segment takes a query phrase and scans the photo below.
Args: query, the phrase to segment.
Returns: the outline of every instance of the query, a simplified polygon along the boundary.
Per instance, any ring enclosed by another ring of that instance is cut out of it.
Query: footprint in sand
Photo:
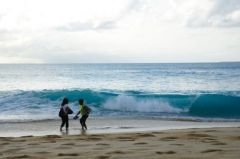
[[[45,138],[50,139],[57,138],[63,138],[61,136],[57,135],[48,135],[41,138]]]
[[[204,132],[217,132],[217,130],[207,130]]]
[[[189,137],[213,137],[213,136],[206,134],[199,134],[195,133],[191,133],[186,135]]]
[[[121,138],[121,136],[116,138],[118,139],[116,140],[121,141],[134,141],[136,139],[131,137],[126,137],[122,136]]]
[[[109,159],[111,157],[109,156],[97,156],[96,159]]]
[[[166,132],[153,132],[153,134],[164,134]]]
[[[238,140],[239,141],[240,140],[240,136],[231,136],[233,137],[228,137],[228,139],[236,141]]]
[[[220,142],[216,142],[216,143],[211,144],[213,145],[228,145],[226,143]]]
[[[201,142],[206,143],[213,143],[218,142],[217,139],[209,138],[203,138],[201,141]]]
[[[65,144],[60,144],[63,145],[70,146],[74,146],[76,144],[74,143],[63,143]]]
[[[23,139],[21,140],[14,140],[14,142],[23,142],[27,141]]]
[[[107,146],[111,145],[110,144],[102,143],[98,143],[95,145]]]
[[[114,151],[106,153],[107,154],[125,154],[127,153],[119,150],[115,150],[117,151]]]
[[[144,145],[149,143],[143,142],[136,142],[138,143],[134,143],[134,145]]]
[[[58,153],[58,156],[79,156],[79,154],[77,153]]]
[[[21,150],[23,150],[23,148],[12,148],[14,149],[9,149],[3,152],[4,153],[11,153],[9,154],[14,153],[15,153]]]
[[[34,152],[37,154],[49,154],[51,152],[45,151],[42,151],[38,152]]]
[[[87,140],[90,141],[98,141],[102,140],[102,138],[96,137],[88,137]]]
[[[1,146],[8,145],[11,143],[5,142],[2,143],[0,143]]]
[[[81,144],[80,142],[80,145],[76,145],[74,146],[81,147],[87,147],[92,145],[90,144]]]
[[[136,136],[143,137],[154,137],[156,136],[152,134],[148,134],[147,133],[143,134],[140,134]]]
[[[158,140],[163,141],[170,141],[178,139],[178,137],[168,136],[170,137],[164,137]]]
[[[183,146],[185,144],[171,144],[169,145],[179,146]]]
[[[25,136],[22,136],[22,138],[26,138],[33,137],[33,135],[29,135]]]
[[[54,140],[50,140],[46,141],[40,141],[41,143],[46,144],[52,143],[56,143],[56,141]]]
[[[104,135],[90,135],[90,137],[101,137],[102,138],[106,136]]]
[[[54,140],[50,140],[46,142],[41,142],[44,143],[56,143],[56,141]]]
[[[218,149],[209,149],[207,150],[201,151],[201,153],[206,153],[215,152],[219,152],[224,150]]]
[[[176,154],[176,152],[174,151],[167,151],[165,152],[157,151],[156,154]]]
[[[27,145],[41,145],[38,143],[30,143]]]
[[[23,159],[29,158],[33,158],[31,156],[27,155],[17,155],[19,156],[15,156],[7,157],[7,159],[17,159],[20,158],[18,159],[25,158]]]
[[[57,149],[72,149],[72,147],[60,146],[60,147],[55,148]]]

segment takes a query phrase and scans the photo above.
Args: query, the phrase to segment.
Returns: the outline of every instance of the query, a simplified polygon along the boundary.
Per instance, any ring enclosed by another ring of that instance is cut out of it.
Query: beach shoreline
[[[215,122],[217,121],[211,122],[187,121],[165,120],[150,119],[118,118],[94,118],[92,117],[87,120],[88,129],[85,133],[92,134],[120,133],[139,132],[160,131],[181,129],[198,128],[206,128],[227,127],[240,127],[240,122]],[[69,130],[67,134],[64,127],[62,132],[59,130],[61,122],[60,120],[45,120],[43,121],[18,122],[5,122],[1,123],[0,137],[10,137],[33,136],[58,135],[66,134],[73,135],[77,135],[82,133],[81,127],[79,121],[79,120],[69,120],[70,127],[69,125]]]
[[[184,129],[147,131],[143,132],[139,131],[131,132],[105,133],[95,134],[82,133],[77,135],[55,135],[33,136],[11,137],[0,137],[0,158],[29,158],[33,159],[62,158],[87,158],[100,159],[123,158],[142,158],[146,159],[169,158],[212,158],[237,159],[240,155],[240,127],[216,127],[214,128],[192,128]]]

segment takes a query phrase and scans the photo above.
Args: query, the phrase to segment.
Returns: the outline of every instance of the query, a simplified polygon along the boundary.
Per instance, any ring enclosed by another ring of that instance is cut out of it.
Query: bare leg
[[[83,120],[82,116],[80,119],[80,123],[83,130],[84,129]]]
[[[66,121],[65,121],[64,117],[61,117],[62,121],[62,123],[60,127],[60,131],[62,131],[62,129],[64,126]]]

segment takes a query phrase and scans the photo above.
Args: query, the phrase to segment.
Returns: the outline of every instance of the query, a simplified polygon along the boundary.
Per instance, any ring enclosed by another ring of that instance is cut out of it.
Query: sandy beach
[[[147,132],[116,133],[106,134],[89,134],[82,132],[82,134],[76,135],[56,135],[34,136],[12,137],[0,137],[0,158],[6,158],[10,159],[23,158],[41,159],[54,158],[82,158],[105,159],[130,158],[134,159],[139,158],[147,159],[171,158],[206,158],[213,159],[211,158],[238,159],[240,155],[240,127],[233,128],[197,128],[193,129],[171,130]]]

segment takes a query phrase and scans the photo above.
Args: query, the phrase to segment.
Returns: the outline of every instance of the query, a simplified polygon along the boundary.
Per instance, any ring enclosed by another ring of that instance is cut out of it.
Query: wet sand
[[[240,155],[240,127],[230,127],[228,128],[196,128],[192,129],[170,130],[159,131],[139,132],[118,133],[104,134],[89,134],[86,132],[76,135],[54,135],[36,136],[14,137],[0,137],[0,158],[17,159],[17,158],[38,159],[58,158],[63,159],[77,158],[110,159],[126,158],[135,159],[140,158],[145,159],[174,158],[190,159],[193,158],[198,158],[211,159],[216,158],[221,159],[238,159]]]
[[[130,132],[157,131],[175,129],[198,128],[226,127],[240,127],[240,122],[209,122],[187,121],[177,121],[171,120],[173,121],[154,119],[147,119],[139,118],[135,119],[131,118],[89,118],[87,121],[88,129],[87,133],[90,134],[114,133]],[[63,135],[59,130],[61,122],[60,118],[59,120],[51,120],[28,122],[4,122],[0,123],[1,125],[0,133],[0,137],[16,137],[32,135],[34,136],[53,135]],[[70,125],[68,135],[76,135],[81,133],[81,130],[79,120],[70,120]]]

